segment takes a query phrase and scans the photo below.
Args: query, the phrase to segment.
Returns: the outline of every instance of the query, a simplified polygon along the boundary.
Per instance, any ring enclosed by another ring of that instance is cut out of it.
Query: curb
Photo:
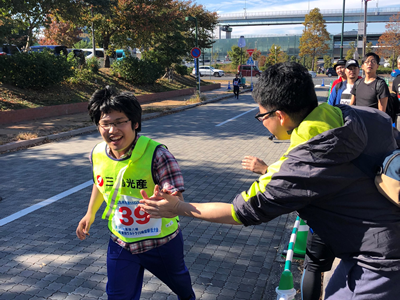
[[[26,148],[43,144],[43,143],[59,139],[68,138],[82,134],[93,132],[98,130],[94,124],[90,126],[77,129],[65,132],[58,133],[29,140],[25,140],[17,141],[2,145],[0,145],[0,153],[8,152],[13,150]],[[175,108],[162,112],[151,113],[143,116],[142,121],[148,120],[163,116],[182,111],[202,105],[219,101],[233,96],[231,93],[226,95],[220,96],[206,101],[192,104]],[[251,91],[251,89],[244,89],[242,93]]]

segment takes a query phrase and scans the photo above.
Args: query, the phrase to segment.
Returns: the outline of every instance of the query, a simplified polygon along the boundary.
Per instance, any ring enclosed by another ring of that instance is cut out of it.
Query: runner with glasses
[[[92,120],[97,125],[103,141],[95,146],[91,153],[92,173],[94,182],[88,208],[86,214],[79,223],[76,232],[79,239],[84,240],[88,235],[96,214],[103,202],[107,204],[102,217],[107,220],[111,236],[109,241],[107,255],[107,271],[108,279],[106,290],[110,300],[139,299],[141,294],[144,270],[147,269],[162,281],[177,295],[179,300],[194,300],[195,296],[192,288],[190,275],[184,261],[182,234],[177,217],[157,219],[151,218],[138,207],[139,200],[148,194],[152,194],[155,186],[159,186],[166,192],[183,200],[184,183],[181,171],[173,155],[162,145],[144,136],[140,136],[142,109],[135,96],[129,92],[120,93],[108,87],[93,93],[88,108]]]

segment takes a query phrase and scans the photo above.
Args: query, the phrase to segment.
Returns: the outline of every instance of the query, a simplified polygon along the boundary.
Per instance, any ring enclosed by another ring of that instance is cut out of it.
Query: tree
[[[261,51],[256,48],[255,48],[253,53],[252,56],[252,57],[254,61],[258,61],[261,56]]]
[[[167,69],[167,71],[172,71],[171,65],[180,63],[188,54],[195,45],[195,23],[192,21],[185,21],[186,16],[194,16],[197,20],[199,34],[198,39],[198,44],[200,48],[210,48],[213,44],[211,33],[217,22],[217,15],[206,10],[200,5],[194,4],[190,1],[177,1],[172,3],[171,8],[171,13],[173,13],[173,18],[169,22],[170,28],[154,35],[148,57],[153,61],[157,62]],[[172,72],[168,72],[169,79],[172,79]]]
[[[68,47],[72,47],[76,43],[80,41],[79,34],[81,34],[82,30],[74,26],[72,22],[68,21],[57,20],[56,16],[51,16],[51,23],[45,28],[44,32],[44,37],[39,40],[39,44],[44,45],[64,45]]]
[[[108,0],[97,1],[92,0],[78,3],[81,12],[78,17],[71,10],[65,13],[70,20],[92,29],[92,23],[94,24],[96,41],[106,50],[105,67],[109,67],[110,47],[124,47],[140,48],[142,52],[153,51],[152,55],[154,59],[161,60],[167,62],[169,57],[170,64],[175,60],[181,59],[182,52],[186,55],[194,45],[194,24],[184,21],[186,16],[193,15],[198,19],[199,27],[199,46],[203,48],[210,47],[212,42],[211,31],[217,23],[217,14],[206,11],[201,5],[192,4],[192,1],[156,0],[149,1],[141,0]],[[155,52],[159,52],[156,59]]]
[[[318,8],[314,8],[310,13],[305,16],[305,20],[303,24],[305,27],[302,35],[300,38],[300,56],[302,57],[308,55],[312,58],[312,63],[311,68],[314,69],[314,57],[320,57],[326,53],[329,49],[328,41],[330,40],[329,34],[326,28],[325,21],[323,17]]]
[[[332,67],[332,58],[330,56],[326,55],[323,56],[324,64],[324,69],[326,70],[331,67]]]
[[[20,0],[11,1],[8,12],[12,17],[15,21],[19,22],[20,26],[27,31],[25,48],[28,49],[32,45],[35,31],[39,31],[42,27],[52,22],[51,21],[50,15],[53,11],[54,14],[59,9],[72,5],[74,1],[70,0],[38,0],[34,1]]]
[[[247,48],[241,48],[236,45],[234,45],[231,47],[231,51],[227,51],[229,52],[227,53],[232,63],[232,66],[236,69],[239,65],[240,63],[244,64],[244,63],[247,59],[248,55],[246,51]]]
[[[93,46],[91,42],[88,42],[84,40],[80,40],[80,41],[74,44],[73,47],[74,48],[79,49],[92,48],[92,46]]]
[[[13,19],[11,15],[5,13],[2,16],[0,11],[0,44],[14,44],[21,48],[24,44],[26,40],[27,32],[22,23],[18,20]]]
[[[368,42],[366,45],[366,49],[365,51],[367,51],[364,53],[374,52],[374,49],[371,47],[373,46],[372,42]]]
[[[347,51],[345,59],[347,60],[355,58],[354,57],[354,55],[356,51],[357,51],[355,42],[354,41],[349,43],[350,49]]]
[[[400,13],[396,14],[398,15],[394,15],[389,18],[389,22],[385,25],[386,31],[379,37],[378,44],[377,54],[382,57],[387,58],[391,57],[394,62],[396,57],[400,54]],[[394,68],[394,64],[392,62],[392,68]]]
[[[266,66],[268,67],[274,64],[288,61],[288,55],[283,51],[282,51],[280,46],[273,44],[269,50],[269,53],[266,59]]]

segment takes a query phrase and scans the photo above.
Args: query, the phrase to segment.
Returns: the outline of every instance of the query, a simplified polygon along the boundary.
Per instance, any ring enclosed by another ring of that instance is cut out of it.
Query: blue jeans
[[[161,246],[139,254],[133,254],[121,247],[110,239],[107,255],[107,268],[108,280],[106,289],[109,300],[139,300],[142,288],[144,269],[148,270],[162,281],[177,295],[179,300],[195,300],[195,295],[192,289],[190,274],[184,262],[183,245],[182,233],[180,232],[176,237],[167,243]]]

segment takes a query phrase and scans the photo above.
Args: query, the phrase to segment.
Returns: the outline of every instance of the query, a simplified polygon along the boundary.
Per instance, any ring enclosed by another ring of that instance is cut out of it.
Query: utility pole
[[[92,38],[93,46],[92,44],[93,50],[93,57],[96,57],[96,50],[95,41],[94,26],[94,19],[93,10],[93,6],[91,6],[91,10],[92,24]]]
[[[345,0],[343,0],[342,18],[342,23],[341,38],[340,55],[340,59],[343,59],[343,42],[344,26],[344,22],[345,6]]]
[[[366,53],[364,52],[366,51],[367,35],[366,31],[367,25],[367,2],[372,0],[363,0],[364,2],[364,18],[363,39],[363,48],[362,57],[364,57]]]

